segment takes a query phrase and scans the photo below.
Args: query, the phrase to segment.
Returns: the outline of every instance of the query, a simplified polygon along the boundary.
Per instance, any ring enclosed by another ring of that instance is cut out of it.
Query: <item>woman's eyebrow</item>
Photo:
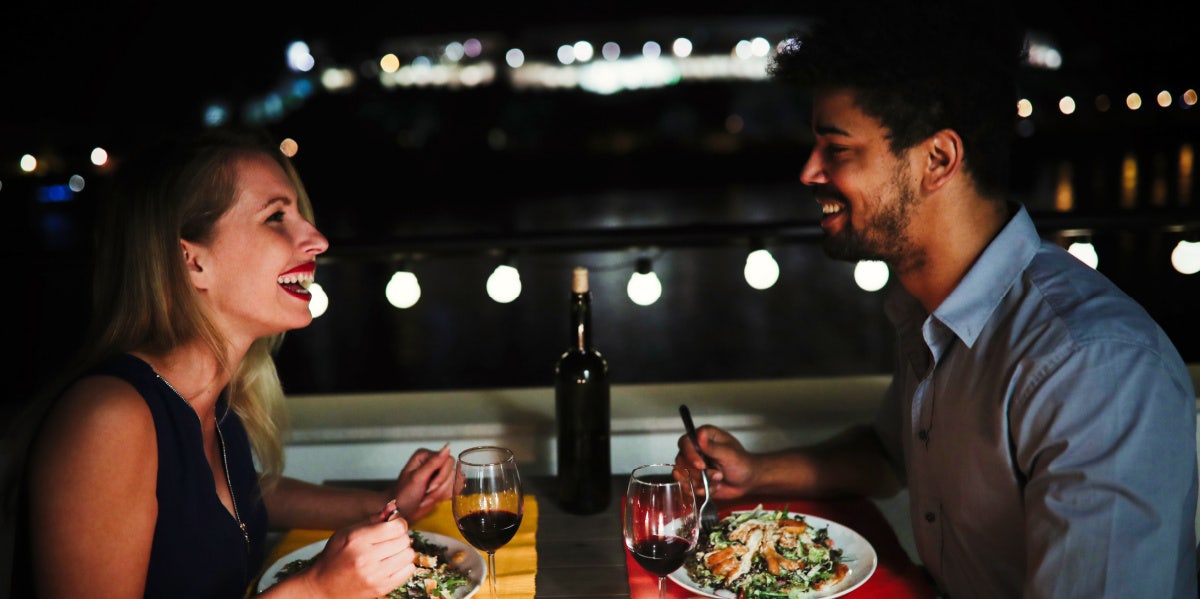
[[[292,205],[294,202],[290,197],[281,195],[282,196],[274,196],[265,201],[261,209],[267,209],[280,204],[286,207]]]

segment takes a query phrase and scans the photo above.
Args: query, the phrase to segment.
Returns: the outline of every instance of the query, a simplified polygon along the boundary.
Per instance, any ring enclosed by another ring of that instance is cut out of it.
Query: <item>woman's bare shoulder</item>
[[[132,384],[108,375],[83,377],[71,385],[50,409],[37,436],[28,467],[29,524],[38,539],[32,549],[44,568],[37,574],[49,588],[82,588],[101,579],[112,588],[127,587],[141,596],[157,515],[158,453],[155,426],[149,407]]]
[[[145,465],[137,456],[146,452],[156,456],[155,426],[149,407],[136,389],[129,383],[119,378],[106,375],[91,375],[79,379],[66,389],[47,414],[38,436],[37,451],[42,457],[55,460],[69,459],[90,461],[132,457],[134,462]]]

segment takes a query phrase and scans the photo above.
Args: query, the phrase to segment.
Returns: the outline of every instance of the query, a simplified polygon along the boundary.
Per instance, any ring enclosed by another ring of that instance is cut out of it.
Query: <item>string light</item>
[[[1194,242],[1186,240],[1180,240],[1171,253],[1171,264],[1180,274],[1190,275],[1200,271],[1200,242]]]
[[[857,263],[854,270],[854,279],[857,285],[862,289],[869,292],[877,291],[883,288],[889,279],[889,270],[886,264],[882,261],[864,260]]]
[[[408,309],[415,305],[421,297],[421,289],[415,274],[402,268],[394,272],[385,289],[385,295],[389,303],[399,309]]]
[[[773,287],[778,280],[780,272],[779,265],[770,252],[763,247],[758,247],[748,254],[743,272],[746,281],[753,289],[763,290]]]
[[[631,276],[627,286],[627,294],[634,303],[643,306],[648,306],[654,303],[662,296],[662,284],[652,268],[651,258],[643,257],[637,260],[635,271]]]
[[[323,288],[320,284],[313,282],[307,288],[312,297],[309,303],[309,309],[314,319],[323,315],[327,310],[329,306],[329,299]]]
[[[1098,255],[1092,243],[1087,240],[1072,242],[1068,248],[1068,252],[1075,256],[1090,267],[1096,269],[1098,265]]]
[[[522,286],[519,272],[512,262],[508,261],[497,266],[487,280],[486,285],[486,290],[489,297],[498,303],[507,304],[518,298],[522,290]]]

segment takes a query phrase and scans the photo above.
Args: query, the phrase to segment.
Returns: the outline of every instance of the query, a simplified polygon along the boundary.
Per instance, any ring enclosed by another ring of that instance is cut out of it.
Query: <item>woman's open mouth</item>
[[[301,299],[307,300],[311,299],[311,294],[308,290],[308,286],[314,281],[315,267],[315,263],[307,263],[292,269],[282,274],[277,277],[277,282],[285,291],[294,296]]]

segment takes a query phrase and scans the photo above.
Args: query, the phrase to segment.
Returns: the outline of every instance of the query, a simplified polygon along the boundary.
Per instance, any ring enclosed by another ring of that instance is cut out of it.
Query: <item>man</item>
[[[1022,39],[1011,19],[981,6],[925,1],[902,6],[866,5],[829,18],[785,46],[771,64],[771,75],[811,90],[814,146],[800,174],[822,208],[825,251],[838,260],[886,260],[901,284],[885,306],[897,332],[896,371],[874,422],[853,428],[816,446],[752,454],[726,431],[707,425],[699,429],[701,448],[717,462],[709,472],[715,499],[731,499],[751,494],[891,496],[907,485],[918,556],[942,594],[952,597],[1196,597],[1196,542],[1193,531],[1197,494],[1194,393],[1185,365],[1167,336],[1143,309],[1107,279],[1060,248],[1041,240],[1027,211],[1006,197],[1008,143],[1015,116],[1015,80]],[[696,471],[705,465],[684,435],[677,461]]]

